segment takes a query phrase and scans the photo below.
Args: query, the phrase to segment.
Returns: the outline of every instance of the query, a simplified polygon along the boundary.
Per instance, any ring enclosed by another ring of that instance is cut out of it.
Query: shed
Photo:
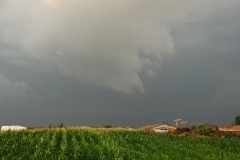
[[[6,131],[11,130],[12,131],[25,130],[28,128],[16,125],[11,125],[13,126],[3,126],[1,127],[1,131]]]

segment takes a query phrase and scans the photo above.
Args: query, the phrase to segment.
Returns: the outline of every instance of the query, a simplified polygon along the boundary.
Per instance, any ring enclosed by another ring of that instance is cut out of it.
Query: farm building
[[[167,124],[159,123],[161,124],[156,124],[144,126],[138,129],[142,130],[146,130],[158,132],[163,133],[169,132],[170,133],[174,133],[174,131],[178,128],[169,125]]]
[[[218,127],[219,131],[240,131],[240,125],[222,125]]]
[[[1,127],[1,131],[6,131],[11,130],[12,131],[25,130],[28,128],[20,126],[13,125],[15,126],[3,126]]]

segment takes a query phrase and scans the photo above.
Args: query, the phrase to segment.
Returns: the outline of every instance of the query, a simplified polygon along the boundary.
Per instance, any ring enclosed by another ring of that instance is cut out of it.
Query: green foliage
[[[200,124],[198,127],[198,132],[202,135],[209,135],[213,132],[210,125],[208,124]]]
[[[228,133],[224,135],[224,137],[229,138],[237,138],[238,137],[235,133],[229,132]]]
[[[189,128],[191,129],[189,130],[196,130],[197,128],[198,127],[194,124],[191,124]]]
[[[171,124],[165,121],[161,121],[160,124],[166,124],[171,126]]]
[[[103,128],[112,128],[112,126],[110,125],[103,125]]]
[[[240,139],[237,137],[226,138],[208,137],[176,136],[178,135],[163,134],[165,135],[152,132],[130,130],[96,129],[64,129],[59,129],[28,131],[14,131],[0,132],[0,159],[58,159],[63,160],[67,159],[76,160],[144,160],[177,160],[181,159],[190,160],[194,159],[199,160],[207,159],[216,160],[229,160],[240,159],[240,154],[239,150],[240,146]]]
[[[240,116],[236,116],[235,119],[235,125],[240,125]]]

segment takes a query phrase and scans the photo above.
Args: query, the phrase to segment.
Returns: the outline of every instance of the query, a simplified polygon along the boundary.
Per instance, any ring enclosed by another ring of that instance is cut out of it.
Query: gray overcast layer
[[[137,127],[142,125],[166,121],[172,124],[174,119],[181,118],[191,123],[198,123],[205,122],[214,124],[231,123],[240,112],[240,23],[239,19],[240,11],[240,0],[149,0],[121,0],[117,1],[107,0],[40,0],[36,1],[28,0],[0,0],[0,125],[11,125],[40,126],[57,125],[61,123],[65,125],[97,125],[106,124]]]

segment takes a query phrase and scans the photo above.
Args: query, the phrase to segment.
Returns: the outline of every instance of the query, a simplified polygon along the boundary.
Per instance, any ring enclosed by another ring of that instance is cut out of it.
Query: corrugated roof
[[[159,126],[160,127],[166,125],[166,127],[171,127],[172,129],[172,126],[170,126],[164,123],[160,123],[158,124],[154,124],[141,127],[138,129],[145,130],[149,130],[155,128]]]

